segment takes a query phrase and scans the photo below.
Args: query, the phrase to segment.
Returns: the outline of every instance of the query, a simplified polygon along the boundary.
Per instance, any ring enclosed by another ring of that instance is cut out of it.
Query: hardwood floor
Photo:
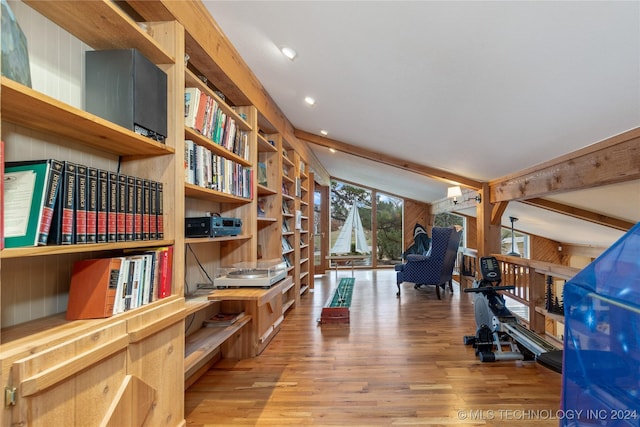
[[[533,362],[510,362],[482,363],[475,357],[474,349],[463,344],[463,336],[475,334],[475,324],[470,294],[461,294],[454,284],[454,294],[447,292],[442,300],[437,300],[433,287],[416,290],[409,284],[402,285],[402,298],[396,299],[395,272],[388,270],[357,270],[348,325],[317,324],[321,309],[336,283],[334,271],[316,280],[315,292],[304,295],[300,306],[287,316],[278,335],[260,356],[245,360],[222,360],[185,392],[185,414],[188,426],[224,426],[228,425],[293,426],[455,425],[459,424],[500,426],[513,425],[557,426],[562,376]],[[341,271],[340,276],[348,275],[351,271]]]

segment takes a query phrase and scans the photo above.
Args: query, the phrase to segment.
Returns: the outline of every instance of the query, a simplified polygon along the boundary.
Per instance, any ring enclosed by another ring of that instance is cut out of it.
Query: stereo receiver
[[[231,236],[235,236],[241,234],[242,220],[239,218],[209,216],[199,217],[185,218],[185,237],[208,237]]]

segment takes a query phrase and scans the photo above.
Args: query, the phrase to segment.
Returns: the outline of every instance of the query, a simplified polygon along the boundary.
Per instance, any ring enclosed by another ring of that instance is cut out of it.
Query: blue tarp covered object
[[[562,396],[562,410],[574,416],[561,418],[560,426],[640,426],[640,222],[564,286],[565,325]]]

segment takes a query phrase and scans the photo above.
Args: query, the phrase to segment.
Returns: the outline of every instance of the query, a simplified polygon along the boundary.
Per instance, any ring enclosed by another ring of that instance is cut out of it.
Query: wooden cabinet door
[[[140,380],[155,391],[155,401],[148,414],[141,425],[153,427],[181,425],[184,419],[183,401],[184,395],[184,322],[185,313],[184,299],[176,298],[171,302],[157,306],[128,321],[128,328],[130,340],[127,356],[127,373]]]
[[[120,321],[72,338],[44,351],[28,355],[13,362],[11,366],[11,382],[16,388],[15,405],[11,408],[12,425],[26,425],[35,427],[66,426],[97,426],[102,422],[126,374],[126,351],[128,340],[125,321]]]

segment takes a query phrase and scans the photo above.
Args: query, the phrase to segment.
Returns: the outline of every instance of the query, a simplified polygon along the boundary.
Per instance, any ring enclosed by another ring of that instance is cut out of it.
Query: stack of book
[[[164,240],[163,215],[163,184],[155,181],[90,167],[72,162],[48,159],[31,161],[7,162],[4,171],[6,177],[4,190],[6,202],[3,217],[5,224],[4,231],[6,248],[27,246],[102,243],[143,240]]]
[[[245,316],[245,312],[233,313],[225,313],[221,312],[208,319],[203,322],[203,327],[214,327],[229,326],[233,324],[237,321]]]
[[[241,165],[231,160],[213,153],[207,148],[197,144],[191,140],[185,140],[185,182],[191,184],[233,195],[250,199],[253,197],[252,184],[252,169]]]
[[[73,266],[66,317],[69,320],[104,318],[130,310],[171,295],[173,246],[152,249],[139,253],[121,257],[90,259],[75,262]]]
[[[238,128],[234,119],[223,112],[218,101],[198,88],[192,87],[185,89],[185,125],[199,133],[212,141],[216,144],[222,146],[246,160],[250,160],[248,133]]]

